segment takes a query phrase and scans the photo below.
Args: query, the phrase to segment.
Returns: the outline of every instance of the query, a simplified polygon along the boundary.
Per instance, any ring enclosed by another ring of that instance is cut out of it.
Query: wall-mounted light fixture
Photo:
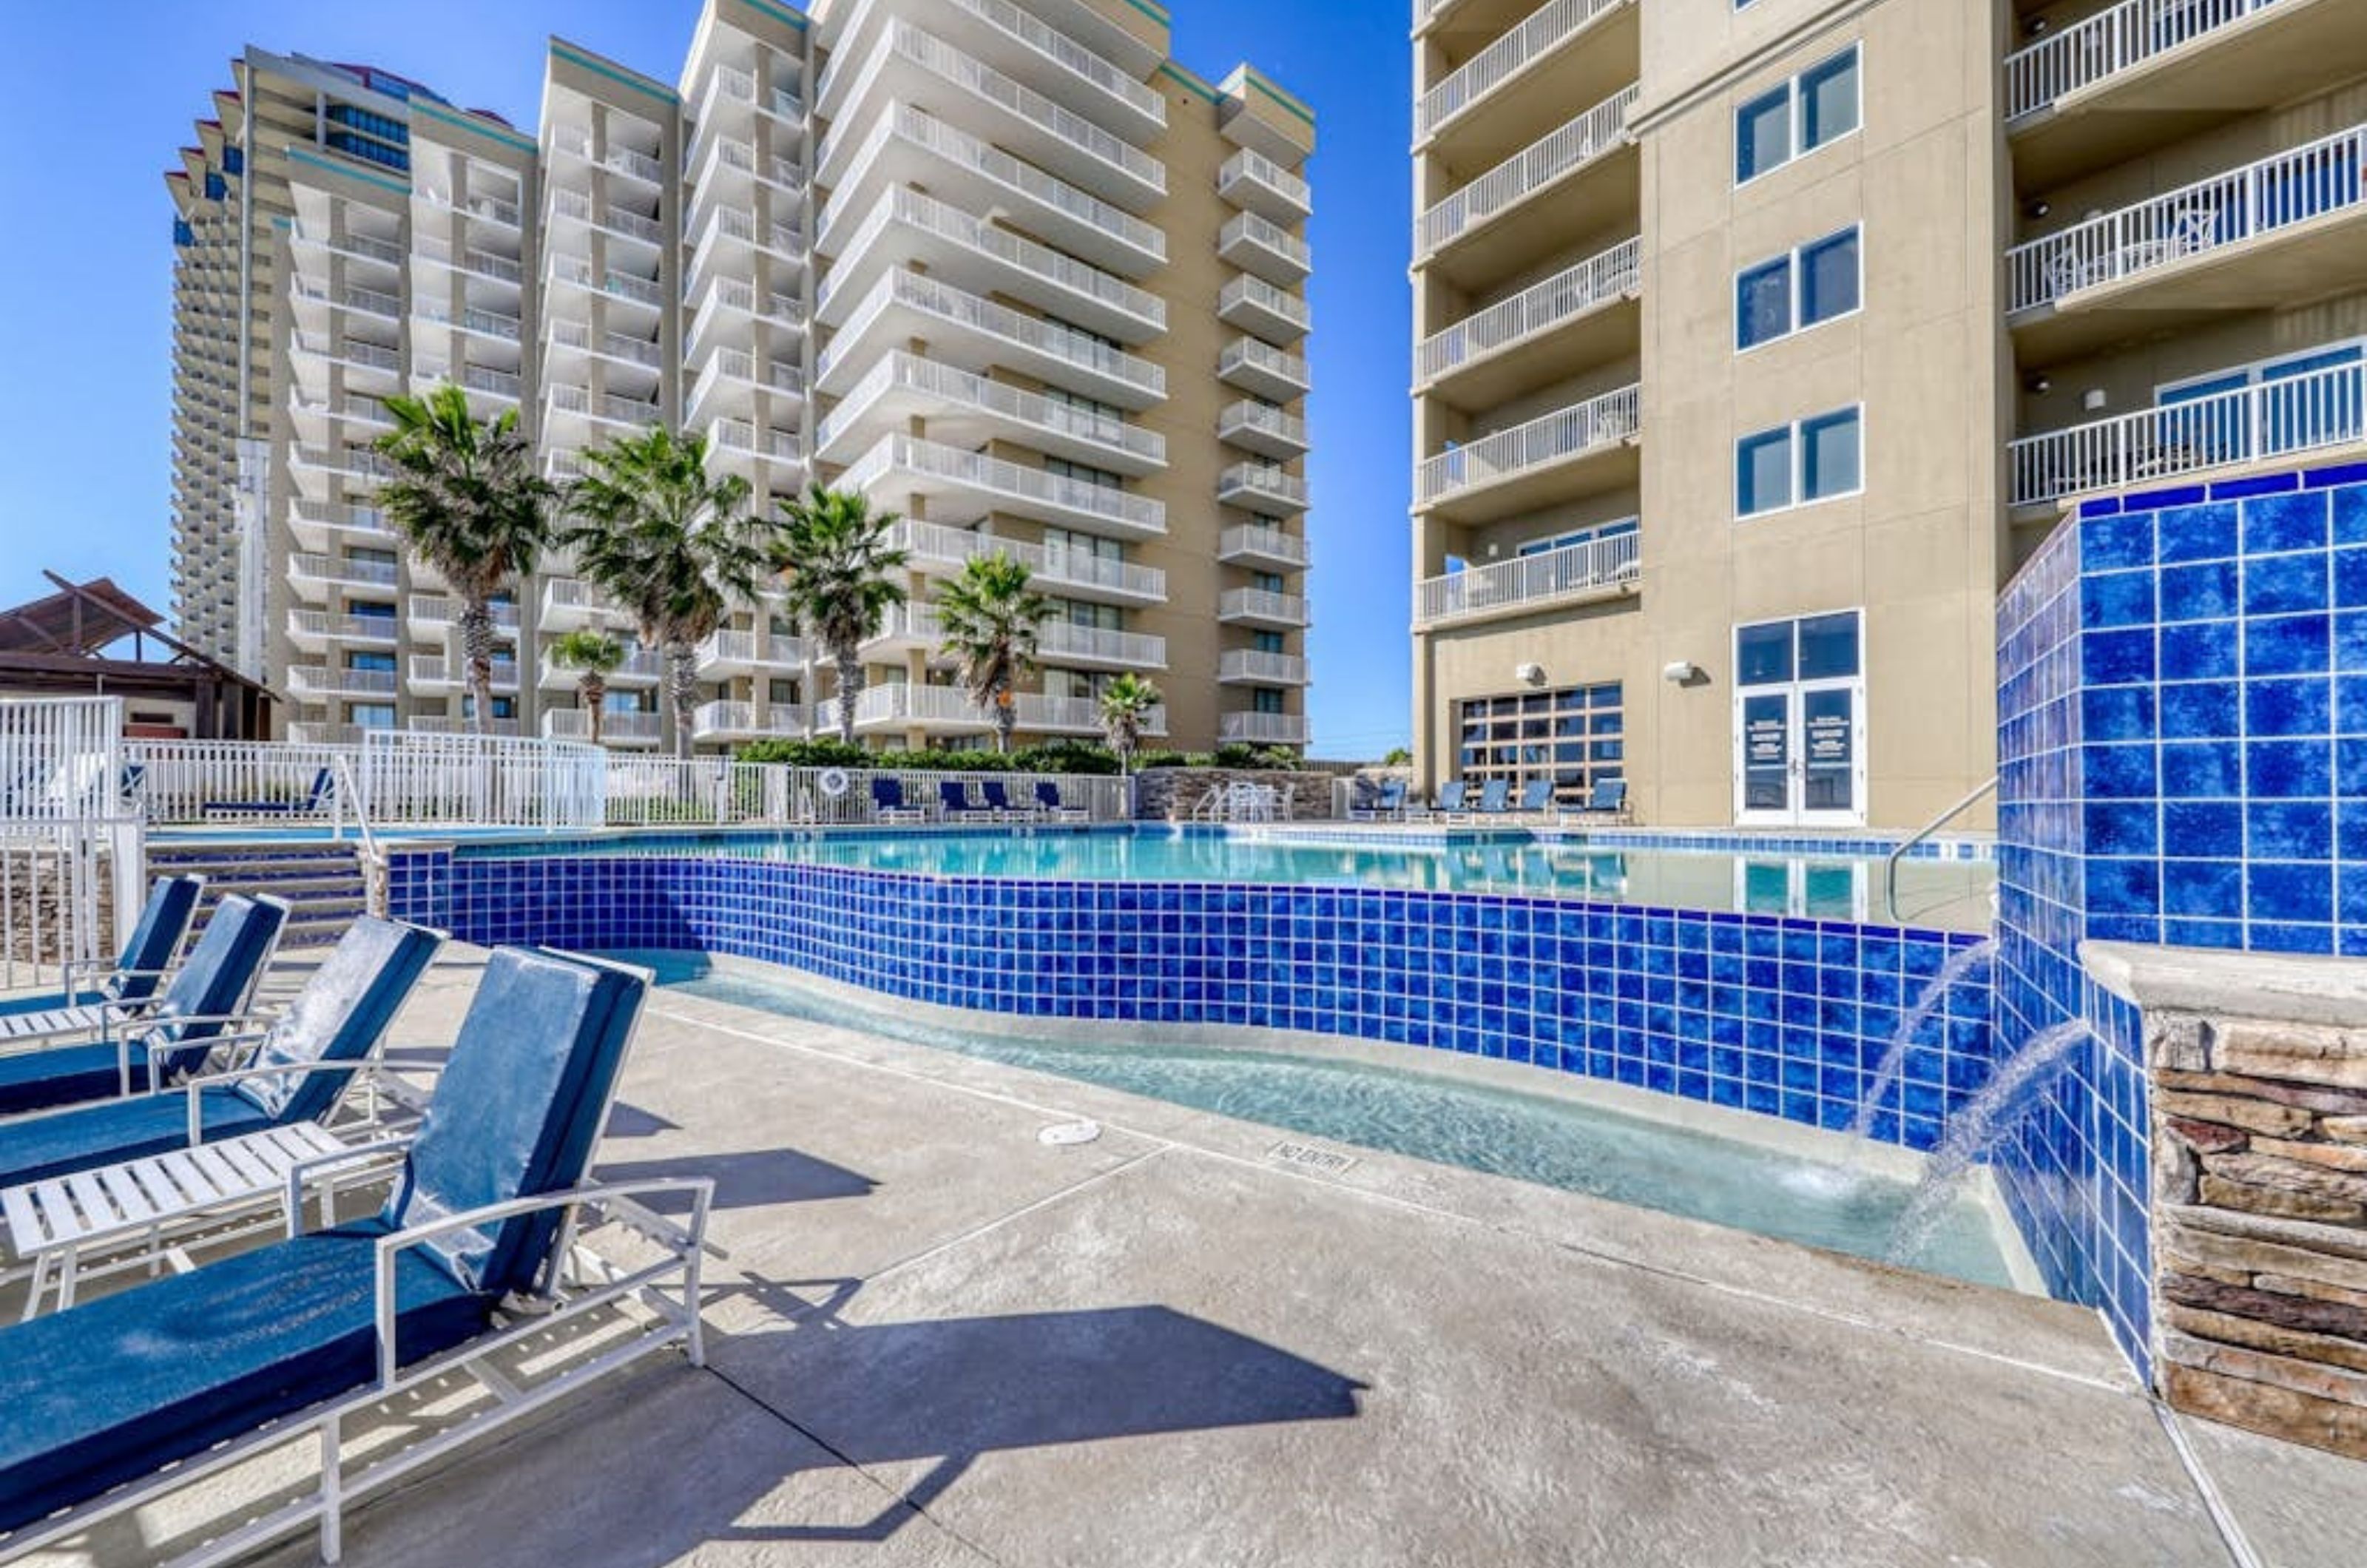
[[[2044,395],[2051,390],[2051,379],[2044,374],[2035,374],[2025,378],[2024,384],[2026,390],[2034,395]]]
[[[1662,673],[1663,679],[1674,685],[1687,685],[1700,678],[1704,672],[1697,666],[1687,660],[1680,660],[1670,663],[1664,667]]]
[[[1542,665],[1535,663],[1523,663],[1516,668],[1516,679],[1528,686],[1541,686],[1546,682],[1546,673]]]
[[[2090,388],[2081,394],[2081,407],[2084,412],[2093,412],[2104,411],[2109,406],[2109,398],[2105,389],[2101,388]]]

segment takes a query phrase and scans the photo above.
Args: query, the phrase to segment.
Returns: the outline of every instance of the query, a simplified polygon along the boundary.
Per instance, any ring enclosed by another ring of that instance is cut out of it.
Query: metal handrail
[[[376,839],[349,756],[340,751],[333,756],[330,762],[333,779],[333,837],[342,837],[344,816],[349,806],[358,838],[358,854],[364,874],[365,909],[370,914],[382,917],[388,913],[389,893],[387,883],[389,864]]]
[[[1884,888],[1885,905],[1890,920],[1896,924],[1904,922],[1897,899],[1897,875],[1898,863],[1918,844],[1929,839],[1954,818],[1995,791],[1999,784],[1999,777],[1994,775],[1944,810],[1890,851],[1884,863]]]

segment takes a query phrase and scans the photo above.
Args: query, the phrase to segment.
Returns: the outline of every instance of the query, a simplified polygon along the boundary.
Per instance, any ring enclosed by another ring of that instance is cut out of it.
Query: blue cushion
[[[0,1189],[183,1148],[187,1145],[187,1105],[185,1092],[169,1092],[116,1100],[0,1125]],[[274,1119],[227,1085],[200,1090],[201,1124],[208,1141],[234,1137],[272,1125]],[[115,1079],[111,1066],[107,1078],[111,1089]]]
[[[442,940],[435,932],[366,915],[355,920],[258,1047],[250,1065],[255,1067],[364,1060],[373,1051]],[[349,1074],[314,1073],[289,1077],[246,1078],[232,1089],[276,1122],[315,1120],[331,1110]]]
[[[198,876],[176,876],[157,879],[130,937],[118,959],[118,969],[130,972],[109,987],[115,998],[124,1000],[142,1000],[153,995],[162,982],[156,972],[166,967],[188,930],[204,881]]]
[[[641,1003],[644,983],[632,973],[547,953],[504,948],[492,953],[384,1214],[397,1227],[424,1224],[444,1215],[578,1184],[587,1168]],[[452,1234],[425,1247],[464,1286],[499,1292],[530,1290],[560,1219],[554,1212]]]
[[[218,1024],[179,1024],[176,1017],[210,1017],[235,1012],[244,1005],[277,939],[287,909],[277,900],[262,901],[233,894],[222,898],[191,953],[163,994],[142,1032],[154,1058],[156,1069],[168,1082],[200,1066],[221,1026]]]
[[[277,1418],[364,1386],[377,1375],[372,1300],[374,1243],[384,1226],[369,1222],[279,1243],[0,1331],[0,1530],[16,1529]],[[405,1363],[447,1348],[484,1330],[491,1300],[466,1289],[418,1253],[408,1253],[397,1269],[398,1345]]]
[[[117,1097],[121,1091],[118,1049],[115,1043],[91,1043],[62,1046],[0,1055],[0,1117]],[[132,1088],[136,1090],[146,1088],[148,1055],[136,1040],[130,1046]]]

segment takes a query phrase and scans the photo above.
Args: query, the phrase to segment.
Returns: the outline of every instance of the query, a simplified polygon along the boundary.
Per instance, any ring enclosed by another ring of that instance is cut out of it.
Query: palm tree
[[[705,436],[654,427],[639,434],[617,437],[583,454],[584,476],[568,490],[567,509],[576,522],[561,538],[577,551],[579,571],[637,618],[641,641],[665,657],[676,756],[689,755],[697,683],[697,645],[718,629],[735,602],[753,601],[777,552],[777,525],[750,513],[750,486],[744,477],[709,474]]]
[[[1162,694],[1154,683],[1130,671],[1119,674],[1106,685],[1099,696],[1099,714],[1106,740],[1120,761],[1122,773],[1130,771],[1130,758],[1139,746],[1142,737],[1142,727],[1151,709],[1162,701]]]
[[[855,703],[864,684],[860,646],[879,633],[888,611],[908,597],[900,578],[909,552],[889,546],[889,534],[899,518],[892,513],[873,513],[861,492],[826,489],[816,483],[802,500],[783,503],[780,567],[784,573],[789,611],[806,635],[825,648],[835,666],[838,727],[843,742],[855,743]]]
[[[935,603],[941,626],[941,649],[957,661],[960,680],[975,703],[991,712],[1000,752],[1008,752],[1015,722],[1014,688],[1033,669],[1040,626],[1053,613],[1050,601],[1032,588],[1030,568],[1006,552],[966,559],[962,571],[946,583]]]
[[[551,645],[551,658],[560,667],[579,670],[578,688],[581,703],[589,715],[590,740],[596,745],[602,743],[606,685],[606,677],[624,663],[628,652],[618,639],[595,629],[569,631]]]
[[[515,580],[530,574],[550,538],[556,488],[534,470],[531,446],[518,430],[517,410],[506,410],[489,422],[474,417],[463,389],[447,382],[422,396],[391,395],[383,404],[397,426],[374,444],[395,471],[377,487],[375,503],[420,559],[441,575],[460,602],[459,626],[473,729],[490,734],[494,638],[492,601]]]

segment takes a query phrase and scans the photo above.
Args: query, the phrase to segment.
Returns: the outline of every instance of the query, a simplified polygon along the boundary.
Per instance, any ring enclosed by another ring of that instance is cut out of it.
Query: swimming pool
[[[1054,1042],[922,1022],[908,1015],[853,1007],[766,966],[738,963],[717,966],[697,953],[634,951],[614,954],[655,969],[661,987],[764,1012],[847,1027],[1370,1149],[1378,1149],[1619,1201],[1871,1258],[1883,1258],[1913,1187],[1893,1175],[1777,1150],[1767,1145],[1624,1113],[1576,1099],[1535,1094],[1350,1060],[1252,1050],[1108,1041]],[[2018,1276],[2001,1212],[1980,1196],[1955,1200],[1911,1265],[1976,1282],[2010,1287]]]
[[[1419,833],[1228,831],[1147,825],[1082,829],[1027,828],[941,830],[879,829],[635,833],[602,837],[471,842],[461,851],[468,858],[603,857],[721,859],[816,865],[933,877],[1066,882],[1206,883],[1334,886],[1484,894],[1856,921],[1883,919],[1881,863],[1874,855],[1753,852],[1739,840],[1731,848],[1667,848],[1503,831]],[[1964,932],[1988,930],[1996,868],[1987,859],[1918,857],[1899,864],[1899,906],[1906,919],[1920,926]]]

